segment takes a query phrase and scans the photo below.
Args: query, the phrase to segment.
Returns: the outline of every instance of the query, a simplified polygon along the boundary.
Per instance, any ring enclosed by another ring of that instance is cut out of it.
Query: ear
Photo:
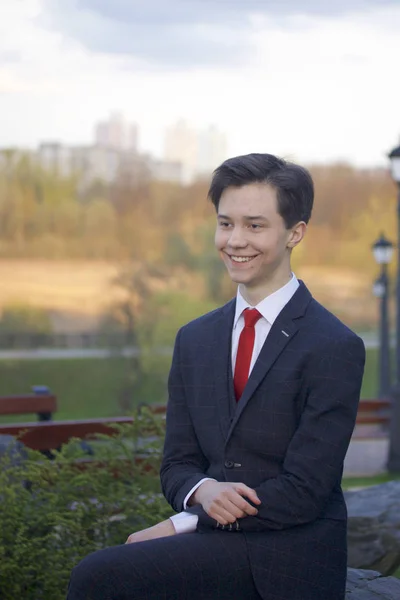
[[[300,243],[304,237],[306,233],[307,228],[307,224],[302,221],[297,223],[294,227],[291,228],[288,239],[287,246],[290,249],[292,249]]]

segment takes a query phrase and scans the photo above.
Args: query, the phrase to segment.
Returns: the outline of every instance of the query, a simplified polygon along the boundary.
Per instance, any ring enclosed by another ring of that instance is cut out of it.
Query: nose
[[[229,240],[228,245],[233,248],[242,248],[246,247],[247,243],[243,230],[241,227],[236,227],[232,228]]]

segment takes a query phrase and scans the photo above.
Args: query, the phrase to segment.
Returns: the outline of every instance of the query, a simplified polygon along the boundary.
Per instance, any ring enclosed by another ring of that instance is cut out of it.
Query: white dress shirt
[[[249,373],[250,374],[269,333],[272,326],[279,314],[292,297],[299,286],[299,282],[293,273],[291,280],[284,286],[265,298],[259,303],[255,307],[250,305],[242,296],[238,287],[237,294],[235,315],[233,324],[231,348],[232,352],[231,357],[233,374],[234,374],[240,335],[244,327],[244,318],[243,313],[246,308],[256,308],[262,316],[255,324],[255,339]],[[190,490],[184,500],[183,507],[184,511],[174,516],[170,517],[177,533],[188,533],[196,530],[198,519],[197,515],[184,512],[187,507],[188,500],[200,485],[211,478],[203,478]]]

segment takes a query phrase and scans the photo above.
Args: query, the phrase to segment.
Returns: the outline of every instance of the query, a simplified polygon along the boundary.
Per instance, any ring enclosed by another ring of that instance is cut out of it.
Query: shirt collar
[[[292,272],[292,277],[289,282],[279,289],[265,298],[254,307],[249,304],[242,296],[238,287],[237,293],[235,315],[233,327],[235,330],[239,319],[243,312],[247,308],[256,308],[260,313],[268,322],[272,326],[278,315],[293,296],[299,286],[299,283],[295,275]]]

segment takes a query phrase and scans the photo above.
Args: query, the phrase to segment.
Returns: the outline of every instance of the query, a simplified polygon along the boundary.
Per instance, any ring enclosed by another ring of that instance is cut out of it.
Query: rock
[[[379,573],[375,571],[348,568],[346,591],[346,600],[400,600],[400,579],[393,577],[384,577]]]
[[[21,464],[26,458],[26,451],[22,443],[17,440],[11,435],[0,434],[0,459],[6,459],[6,464],[10,466],[17,466]]]
[[[400,565],[400,481],[392,481],[387,483],[371,487],[355,492],[347,492],[345,496],[348,512],[348,566],[358,569],[370,569],[385,575],[393,574]]]

